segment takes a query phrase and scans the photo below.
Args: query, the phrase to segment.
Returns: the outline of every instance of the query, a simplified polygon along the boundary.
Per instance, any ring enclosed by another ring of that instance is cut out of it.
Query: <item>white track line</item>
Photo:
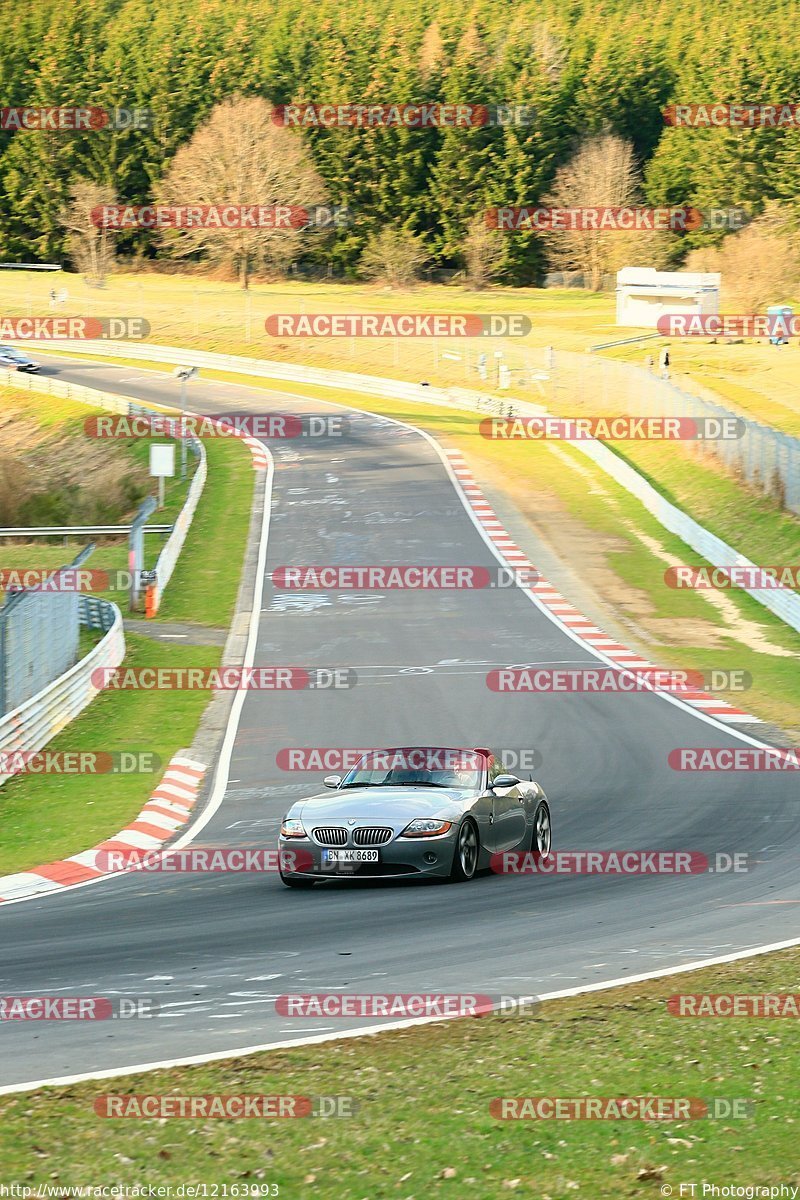
[[[228,784],[230,766],[241,713],[247,693],[246,689],[238,689],[235,693],[217,766],[215,771],[211,794],[199,819],[182,837],[170,845],[169,849],[177,849],[189,844],[208,823],[221,806]],[[248,668],[254,666],[261,614],[269,534],[271,521],[272,495],[274,475],[274,459],[268,448],[264,445],[267,462],[262,519],[256,568],[256,576],[243,667]]]

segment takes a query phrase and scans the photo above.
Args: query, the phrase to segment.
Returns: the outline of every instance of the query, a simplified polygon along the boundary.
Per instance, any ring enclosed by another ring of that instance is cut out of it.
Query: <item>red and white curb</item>
[[[0,903],[48,894],[73,885],[92,881],[115,873],[96,866],[99,852],[158,849],[186,823],[197,800],[199,788],[206,771],[206,766],[182,755],[176,755],[171,760],[165,774],[134,822],[109,839],[92,848],[65,859],[41,865],[30,870],[0,878]]]
[[[264,471],[268,470],[268,455],[264,444],[256,438],[245,434],[241,430],[229,428],[219,421],[211,421],[215,425],[219,425],[225,429],[225,436],[232,436],[243,442],[249,449],[252,457],[252,465],[255,470]],[[202,414],[186,410],[185,415],[202,420],[211,420]]]
[[[243,436],[243,443],[249,447],[253,460],[253,469],[266,471],[268,467],[268,460],[266,450],[264,446],[258,439],[248,436]]]
[[[539,602],[575,637],[622,668],[655,669],[655,664],[649,662],[599,629],[547,581],[508,534],[481,490],[459,451],[443,450],[471,510],[487,536],[512,569],[530,574],[537,581],[528,587]],[[761,723],[761,719],[701,690],[681,690],[678,694],[681,701],[720,721],[736,723]]]

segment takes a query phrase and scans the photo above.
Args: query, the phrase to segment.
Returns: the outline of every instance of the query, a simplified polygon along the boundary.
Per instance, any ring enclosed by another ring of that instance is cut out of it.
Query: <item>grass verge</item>
[[[255,477],[250,452],[239,442],[211,438],[205,440],[208,463],[208,479],[175,571],[163,597],[157,620],[190,622],[220,628],[228,627],[233,616],[247,540]]]
[[[208,376],[268,391],[277,389],[381,413],[427,429],[446,444],[462,450],[480,482],[506,494],[542,539],[581,562],[589,596],[628,625],[630,642],[661,665],[707,671],[744,671],[753,681],[745,693],[716,685],[714,693],[786,730],[791,741],[800,741],[800,681],[793,666],[800,649],[800,636],[745,593],[729,591],[718,606],[705,595],[688,589],[667,588],[663,577],[669,562],[700,564],[704,561],[664,528],[633,497],[576,450],[566,444],[526,441],[491,442],[479,436],[476,415],[431,405],[419,405],[306,384],[273,383],[258,377],[207,371]],[[678,455],[660,443],[626,443],[623,456],[671,500],[756,562],[792,561],[796,554],[797,520],[729,479],[709,461],[688,451]],[[569,581],[554,579],[566,596],[586,611],[586,596],[571,591]],[[602,625],[602,614],[589,612]]]
[[[537,367],[544,366],[543,347],[584,353],[591,347],[654,331],[616,326],[614,295],[573,289],[491,288],[479,293],[457,285],[419,285],[407,293],[372,285],[286,280],[253,284],[246,294],[237,286],[198,275],[118,274],[108,278],[102,300],[78,276],[69,275],[70,299],[58,315],[87,315],[100,309],[104,314],[147,317],[157,342],[411,379],[478,387],[477,354],[502,349],[510,366],[521,364],[526,353]],[[800,436],[800,402],[797,392],[797,343],[779,349],[764,342],[729,344],[702,339],[675,339],[670,342],[673,378],[688,390],[702,390],[758,421]],[[526,337],[480,339],[404,339],[402,347],[382,339],[320,338],[279,338],[266,335],[264,319],[277,313],[411,312],[521,314],[531,317],[531,331]],[[7,315],[23,315],[37,309],[47,312],[52,278],[37,278],[29,272],[3,271],[0,280],[0,303]],[[615,346],[602,354],[642,365],[648,354],[657,356],[666,339],[656,337],[646,342]],[[536,400],[538,395],[529,390],[524,398]],[[459,357],[445,359],[441,351]]]
[[[38,447],[38,455],[49,453],[52,438],[57,440],[57,452],[63,458],[73,452],[75,461],[80,462],[88,441],[84,426],[87,417],[95,417],[98,410],[88,406],[40,393],[1,388],[0,403],[11,432],[28,429],[47,434],[47,440]],[[99,521],[79,519],[45,520],[42,524],[124,524],[131,518],[139,503],[154,487],[148,468],[149,445],[154,439],[90,444],[92,454],[86,466],[87,476],[102,462],[104,470],[108,470],[109,458],[117,476],[128,476],[128,492],[139,497],[129,511],[115,510]],[[71,539],[0,542],[0,569],[54,569],[67,564],[92,540],[92,534],[78,540]],[[87,569],[112,573],[128,571],[128,540],[97,538],[95,550],[85,564]],[[188,478],[184,482],[178,475],[165,481],[165,507],[155,512],[147,523],[173,525],[183,507],[197,460],[190,453]],[[145,537],[145,569],[152,569],[167,535],[150,534]],[[124,589],[109,588],[96,593],[121,605],[126,604],[127,594]],[[72,466],[65,461],[64,467],[67,471]]]
[[[545,1004],[532,1015],[469,1018],[370,1037],[75,1085],[0,1098],[4,1138],[0,1161],[3,1176],[25,1184],[148,1183],[202,1182],[222,1189],[279,1187],[279,1196],[344,1200],[425,1200],[432,1196],[489,1200],[509,1194],[558,1200],[577,1195],[599,1200],[630,1196],[681,1195],[680,1184],[694,1183],[702,1196],[702,1181],[741,1186],[800,1183],[796,1146],[799,1107],[795,1030],[790,1020],[678,1018],[667,1013],[666,998],[676,993],[768,993],[800,991],[800,951],[794,949],[735,963]],[[352,1117],[289,1120],[103,1119],[92,1107],[100,1095],[164,1095],[253,1094],[352,1096],[359,1107]],[[498,1120],[488,1110],[493,1097],[652,1096],[753,1101],[747,1118],[670,1121]]]

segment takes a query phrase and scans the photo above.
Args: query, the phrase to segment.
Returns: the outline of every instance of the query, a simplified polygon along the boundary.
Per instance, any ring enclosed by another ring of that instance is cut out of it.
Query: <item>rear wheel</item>
[[[471,880],[474,876],[476,871],[479,857],[479,840],[477,830],[472,821],[465,819],[459,830],[450,876],[451,882],[462,882]]]

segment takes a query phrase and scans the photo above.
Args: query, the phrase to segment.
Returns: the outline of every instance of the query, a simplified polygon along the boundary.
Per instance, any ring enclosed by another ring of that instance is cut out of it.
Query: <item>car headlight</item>
[[[296,818],[287,818],[281,823],[280,836],[284,838],[304,838],[307,836],[301,820]]]
[[[411,821],[400,836],[413,838],[432,837],[439,836],[447,833],[452,827],[452,822],[428,818],[419,818]]]

